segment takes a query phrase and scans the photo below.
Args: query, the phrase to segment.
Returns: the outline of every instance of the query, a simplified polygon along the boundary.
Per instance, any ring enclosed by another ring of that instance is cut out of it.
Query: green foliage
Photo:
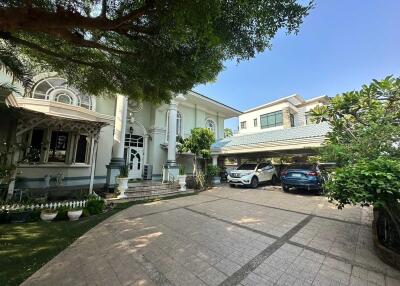
[[[325,186],[329,193],[330,198],[335,200],[341,209],[346,204],[355,204],[359,203],[366,206],[371,205],[379,206],[385,204],[389,201],[395,202],[400,199],[400,161],[387,158],[378,158],[374,160],[368,160],[362,161],[336,169],[333,180],[328,181]]]
[[[101,199],[89,199],[87,203],[86,208],[90,215],[94,215],[102,213],[105,208],[105,201]]]
[[[57,210],[58,212],[56,217],[55,220],[66,220],[70,219],[68,217],[68,212],[70,209],[69,207],[65,206],[60,206]]]
[[[213,132],[206,128],[193,128],[191,131],[191,136],[183,140],[182,144],[178,148],[179,153],[186,152],[190,152],[197,156],[200,156],[204,158],[210,158],[210,151],[211,145],[215,142],[215,138]]]
[[[122,178],[127,178],[129,175],[129,165],[123,165],[125,166],[121,166],[120,169],[120,173],[119,177]]]
[[[207,166],[206,171],[206,176],[212,177],[219,176],[220,168],[218,166],[212,165],[211,164]]]
[[[197,171],[195,175],[195,189],[199,190],[203,190],[205,186],[206,180],[204,173],[200,171]]]
[[[186,174],[185,171],[185,166],[183,165],[179,165],[179,175],[185,175]]]
[[[271,40],[280,29],[284,29],[289,33],[297,33],[300,25],[313,4],[302,5],[292,0],[228,1],[211,0],[193,1],[178,0],[90,1],[53,1],[47,0],[19,1],[7,0],[1,2],[0,19],[0,48],[8,53],[15,52],[18,60],[27,59],[25,66],[29,66],[36,71],[44,70],[57,72],[78,88],[92,94],[124,94],[136,99],[142,99],[156,102],[169,99],[171,92],[184,92],[196,84],[214,80],[223,67],[223,61],[230,59],[248,59],[265,50],[271,48]]]
[[[364,206],[371,205],[383,208],[395,227],[395,231],[400,235],[400,79],[389,76],[380,81],[375,80],[369,85],[364,85],[360,91],[346,92],[331,99],[328,107],[314,109],[311,114],[317,122],[328,121],[332,128],[326,145],[322,150],[320,155],[326,161],[335,161],[339,167],[332,175],[325,184],[330,200],[336,202],[340,209],[347,204],[360,204]]]
[[[233,136],[233,132],[231,128],[224,128],[224,138],[230,137]]]

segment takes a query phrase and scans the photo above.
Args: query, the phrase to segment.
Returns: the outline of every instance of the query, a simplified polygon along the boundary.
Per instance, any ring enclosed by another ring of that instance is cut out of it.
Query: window
[[[90,96],[82,93],[70,86],[68,84],[66,80],[58,77],[54,77],[52,78],[46,78],[36,83],[33,89],[32,98],[55,101],[67,104],[80,106],[90,110],[94,110],[94,99]]]
[[[312,118],[310,111],[308,112],[306,112],[305,115],[305,123],[306,125],[310,124],[314,124],[315,123]]]
[[[84,135],[79,135],[77,145],[75,160],[76,163],[86,163],[86,159],[87,145],[87,137]]]
[[[240,125],[241,129],[246,129],[246,121],[242,121],[241,123],[240,121]]]
[[[29,162],[38,162],[40,161],[40,157],[42,146],[43,141],[44,131],[43,129],[33,129],[32,134],[30,146],[29,151],[27,158],[28,157]]]
[[[295,125],[295,119],[294,114],[289,114],[290,118],[290,123],[291,127],[294,127]]]
[[[68,141],[68,134],[67,132],[57,131],[53,131],[51,135],[50,150],[48,162],[65,162],[66,158],[67,147]]]
[[[282,111],[278,111],[274,112],[266,114],[260,116],[260,124],[261,128],[268,128],[272,127],[279,126],[283,125],[283,115]]]
[[[256,117],[253,121],[254,125],[254,127],[257,127],[258,126],[258,122],[256,121],[258,121]]]
[[[211,119],[207,119],[206,122],[205,127],[211,131],[212,131],[213,134],[216,134],[216,126],[215,122]]]
[[[181,137],[182,135],[182,116],[180,112],[178,111],[177,111],[176,132],[176,136],[179,137],[177,136]],[[166,115],[166,142],[168,142],[169,136],[169,110]]]
[[[127,133],[125,136],[125,147],[143,147],[143,136],[138,135],[134,135]]]

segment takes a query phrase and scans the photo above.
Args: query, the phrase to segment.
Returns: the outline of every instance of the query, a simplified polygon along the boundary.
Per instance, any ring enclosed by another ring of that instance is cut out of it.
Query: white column
[[[168,111],[169,111],[168,122],[168,149],[167,162],[172,163],[176,162],[176,143],[177,121],[177,103],[175,100],[171,100]]]
[[[212,165],[217,166],[218,164],[218,155],[213,155],[212,158]]]
[[[145,135],[144,136],[144,148],[143,152],[144,152],[143,164],[148,164],[148,154],[149,146],[148,148],[149,135],[147,134]]]
[[[126,129],[126,123],[127,113],[128,101],[127,97],[120,95],[117,96],[116,105],[115,123],[114,128],[114,141],[112,149],[112,158],[119,158],[117,159],[123,158],[124,154],[124,145]]]

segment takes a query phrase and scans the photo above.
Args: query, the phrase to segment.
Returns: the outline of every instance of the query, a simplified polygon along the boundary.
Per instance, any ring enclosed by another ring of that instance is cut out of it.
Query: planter
[[[24,210],[26,211],[10,212],[9,214],[9,218],[11,223],[21,223],[25,222],[29,219],[32,212],[31,210]]]
[[[58,212],[56,211],[53,213],[48,212],[44,212],[42,211],[40,215],[40,218],[44,221],[50,221],[55,220],[53,219],[57,216]]]
[[[374,217],[372,225],[372,234],[373,242],[375,249],[376,252],[379,258],[387,264],[395,268],[400,270],[400,254],[397,253],[383,245],[380,241],[378,235],[378,228],[379,210],[375,208],[374,207],[373,215],[374,213]]]
[[[78,210],[72,210],[68,211],[68,217],[70,221],[75,221],[79,219],[82,214],[82,209]]]
[[[220,176],[213,176],[212,181],[213,184],[216,185],[220,184],[221,182]]]
[[[118,186],[117,188],[119,192],[119,196],[118,194],[117,198],[127,198],[127,194],[126,196],[125,192],[128,188],[128,180],[130,180],[126,177],[122,178],[120,177],[118,178],[117,179]]]
[[[180,189],[178,190],[182,191],[186,191],[186,175],[178,175],[178,182],[180,186]]]

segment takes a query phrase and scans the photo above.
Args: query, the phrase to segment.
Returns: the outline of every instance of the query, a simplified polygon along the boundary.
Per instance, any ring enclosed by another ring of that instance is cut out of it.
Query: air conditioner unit
[[[146,164],[144,165],[143,174],[143,179],[146,180],[152,180],[152,165]]]

